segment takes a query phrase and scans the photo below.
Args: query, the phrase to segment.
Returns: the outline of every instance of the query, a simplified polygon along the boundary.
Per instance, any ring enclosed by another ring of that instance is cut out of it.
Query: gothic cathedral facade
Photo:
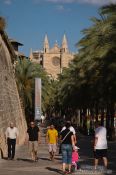
[[[43,50],[41,51],[33,51],[31,50],[30,56],[30,60],[37,63],[41,64],[42,66],[51,78],[56,79],[57,79],[58,74],[62,73],[62,69],[65,67],[68,67],[69,64],[74,57],[74,54],[73,54],[69,51],[68,46],[66,35],[64,34],[62,41],[61,48],[56,41],[55,43],[53,47],[54,48],[50,48],[48,38],[46,34],[45,37],[43,46]]]

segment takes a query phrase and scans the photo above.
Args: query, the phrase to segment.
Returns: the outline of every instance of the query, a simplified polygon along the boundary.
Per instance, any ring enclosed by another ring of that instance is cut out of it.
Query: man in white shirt
[[[98,164],[100,158],[102,158],[104,163],[105,168],[107,168],[108,163],[107,156],[107,133],[106,128],[100,125],[100,122],[96,122],[95,125],[96,126],[95,133],[94,149],[95,165],[95,169],[97,168]]]
[[[17,128],[15,126],[14,128],[14,123],[12,122],[10,122],[10,126],[6,129],[5,136],[6,142],[8,146],[8,159],[13,160],[15,155],[16,140],[17,139],[18,141],[18,137],[19,133]]]
[[[43,115],[41,115],[41,123],[43,123],[45,118],[45,116]]]
[[[75,145],[77,141],[76,136],[76,132],[73,126],[69,126],[71,127],[69,128],[72,133],[73,133],[74,139]],[[61,131],[61,132],[67,128],[64,126]],[[72,122],[68,121],[66,122],[70,123]]]

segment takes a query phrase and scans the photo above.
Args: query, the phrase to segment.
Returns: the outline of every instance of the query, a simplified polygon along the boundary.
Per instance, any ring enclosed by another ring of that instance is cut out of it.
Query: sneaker
[[[37,156],[35,159],[35,161],[36,163],[39,159]]]
[[[13,158],[11,158],[11,160],[16,160]]]
[[[10,156],[9,158],[8,156],[7,160],[11,160]]]

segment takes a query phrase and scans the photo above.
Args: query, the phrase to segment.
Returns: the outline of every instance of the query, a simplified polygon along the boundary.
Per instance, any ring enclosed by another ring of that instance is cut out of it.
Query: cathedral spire
[[[62,42],[62,51],[66,53],[68,52],[68,45],[66,35],[64,34]]]
[[[48,53],[49,51],[49,43],[48,38],[46,33],[44,41],[44,53]]]

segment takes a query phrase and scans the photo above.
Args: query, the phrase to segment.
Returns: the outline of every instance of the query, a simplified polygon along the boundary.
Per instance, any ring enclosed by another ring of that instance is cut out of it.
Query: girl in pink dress
[[[78,163],[79,159],[78,149],[80,149],[80,148],[76,146],[73,148],[72,157],[72,166],[74,170],[74,171],[78,169],[79,169]]]

